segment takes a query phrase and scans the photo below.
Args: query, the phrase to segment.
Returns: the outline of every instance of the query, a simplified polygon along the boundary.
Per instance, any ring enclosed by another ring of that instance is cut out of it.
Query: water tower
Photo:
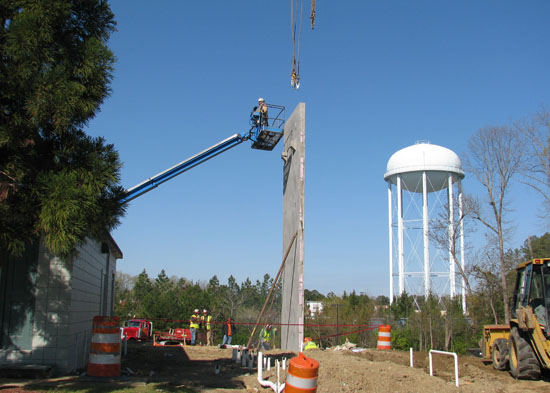
[[[452,150],[426,142],[417,142],[416,144],[402,149],[393,154],[387,164],[387,170],[384,177],[388,184],[390,299],[405,292],[415,295],[423,293],[426,297],[431,293],[441,296],[448,294],[454,298],[457,294],[457,279],[461,284],[462,304],[465,311],[465,283],[461,276],[457,277],[457,269],[451,253],[451,239],[455,239],[456,249],[455,253],[464,269],[464,243],[463,220],[457,221],[457,217],[461,217],[463,208],[461,181],[464,177],[460,158]],[[444,237],[445,241],[441,243],[441,228],[445,228]],[[434,241],[436,229],[438,233],[438,241]],[[455,222],[458,222],[458,230],[455,230]]]

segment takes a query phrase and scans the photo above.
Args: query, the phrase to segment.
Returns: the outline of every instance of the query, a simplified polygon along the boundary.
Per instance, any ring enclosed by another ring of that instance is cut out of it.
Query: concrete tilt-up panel
[[[304,319],[304,206],[305,184],[305,103],[299,103],[285,125],[284,130],[284,149],[281,157],[285,160],[283,174],[283,258],[290,246],[290,251],[286,260],[283,275],[281,329],[281,348],[287,350],[299,350],[304,337],[303,325]]]

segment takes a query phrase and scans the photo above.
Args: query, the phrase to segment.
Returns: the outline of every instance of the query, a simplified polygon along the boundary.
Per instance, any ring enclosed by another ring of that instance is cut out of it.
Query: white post
[[[431,289],[430,274],[430,267],[429,244],[429,238],[428,203],[427,180],[427,175],[425,170],[422,175],[423,187],[423,230],[424,264],[424,274],[425,294],[425,298],[428,298]]]
[[[450,297],[454,298],[456,294],[456,277],[454,260],[452,254],[453,243],[454,239],[456,239],[454,231],[454,208],[453,185],[453,177],[452,173],[449,173],[448,178],[448,204],[449,216],[448,235],[449,265],[449,269],[450,291]],[[456,246],[455,249],[456,252]]]
[[[399,279],[399,295],[403,294],[404,290],[405,290],[404,285],[404,238],[403,240],[404,232],[403,213],[402,200],[402,196],[401,177],[399,174],[397,177],[397,187],[398,209],[398,257]]]
[[[410,351],[410,367],[413,368],[413,349],[411,346]]]
[[[391,181],[388,181],[388,224],[389,246],[389,282],[390,286],[389,288],[390,306],[393,302],[394,293],[393,292],[394,288],[393,275],[393,238],[392,221],[393,217],[392,212],[392,188]]]
[[[278,359],[276,361],[276,366],[277,372],[276,370],[277,378],[276,391],[278,392],[280,388],[280,363]]]
[[[452,352],[448,352],[436,350],[430,350],[429,353],[429,358],[430,376],[433,376],[433,370],[432,353],[434,353],[453,356],[454,357],[455,375],[455,381],[456,387],[459,387],[458,363],[458,358],[456,353]]]

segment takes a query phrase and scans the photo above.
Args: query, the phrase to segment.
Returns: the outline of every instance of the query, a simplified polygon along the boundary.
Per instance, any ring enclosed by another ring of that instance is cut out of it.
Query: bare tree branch
[[[515,128],[519,134],[525,138],[526,142],[525,146],[527,151],[526,158],[526,164],[521,172],[522,176],[521,181],[536,191],[542,197],[543,201],[544,217],[550,216],[550,112],[543,108],[538,112],[526,119],[515,123]]]
[[[522,138],[516,128],[504,126],[493,126],[480,129],[471,137],[468,143],[468,154],[464,160],[466,169],[476,177],[485,188],[491,212],[487,217],[482,215],[481,209],[473,216],[489,230],[497,236],[501,283],[506,322],[510,320],[509,300],[507,295],[508,289],[506,279],[505,255],[504,248],[505,236],[504,217],[506,212],[507,192],[513,178],[520,174],[525,166],[525,138]]]

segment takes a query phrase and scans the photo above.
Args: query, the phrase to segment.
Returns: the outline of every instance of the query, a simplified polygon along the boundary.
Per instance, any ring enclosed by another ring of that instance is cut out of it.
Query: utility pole
[[[337,344],[338,346],[340,342],[339,327],[339,307],[342,306],[343,306],[343,304],[337,303],[331,305],[332,307],[336,307],[336,332]]]

